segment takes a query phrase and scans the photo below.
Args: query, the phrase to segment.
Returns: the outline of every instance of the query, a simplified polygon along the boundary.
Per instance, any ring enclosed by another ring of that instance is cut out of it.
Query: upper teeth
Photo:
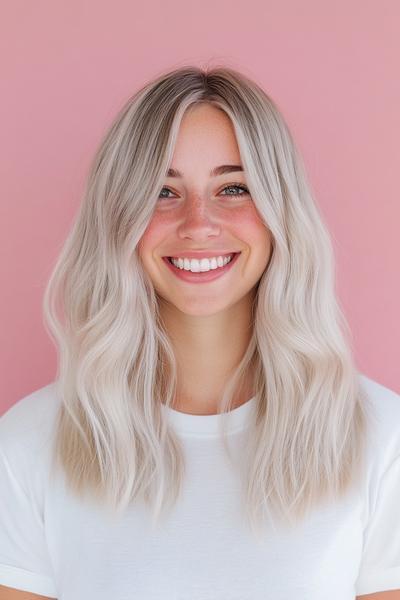
[[[204,258],[200,260],[196,259],[182,258],[174,259],[176,258],[171,258],[171,262],[177,267],[181,269],[188,270],[195,272],[203,272],[218,268],[226,265],[232,258],[234,254],[233,253],[225,257],[221,256],[209,258]]]

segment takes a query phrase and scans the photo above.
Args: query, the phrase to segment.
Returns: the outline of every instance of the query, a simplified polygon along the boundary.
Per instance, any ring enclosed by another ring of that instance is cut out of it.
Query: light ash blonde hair
[[[185,459],[179,438],[163,416],[162,403],[173,408],[177,382],[177,368],[170,340],[162,326],[156,293],[138,257],[137,246],[153,214],[171,160],[182,118],[186,111],[205,101],[225,112],[233,123],[250,194],[273,240],[272,256],[258,284],[253,311],[254,328],[250,344],[221,397],[220,413],[229,412],[234,394],[251,364],[255,369],[256,404],[243,479],[244,504],[249,525],[257,534],[267,513],[287,524],[299,523],[313,507],[341,497],[356,484],[362,471],[366,437],[367,407],[352,356],[350,331],[335,296],[333,252],[328,232],[314,202],[301,158],[278,106],[256,83],[233,69],[221,66],[206,70],[189,65],[166,72],[145,85],[128,100],[111,125],[94,157],[82,204],[49,279],[43,301],[45,326],[57,345],[59,357],[56,383],[62,402],[58,416],[54,463],[63,468],[69,487],[80,497],[86,493],[118,514],[140,498],[152,508],[153,524],[166,515],[179,496],[185,473]]]

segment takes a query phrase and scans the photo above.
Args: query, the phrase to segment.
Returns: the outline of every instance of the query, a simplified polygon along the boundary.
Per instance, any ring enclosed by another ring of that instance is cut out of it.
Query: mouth
[[[223,259],[224,260],[229,257],[231,262],[237,254],[240,254],[240,252],[229,252],[231,253],[220,254],[220,255]],[[174,258],[176,262],[177,260],[182,257],[174,257],[170,256],[172,257],[163,257],[163,258],[168,260],[171,264],[175,266],[173,260]],[[202,259],[203,258],[191,257],[190,256],[189,260],[195,259],[199,261],[199,263]],[[217,268],[219,268],[226,265],[220,265],[219,262]],[[190,269],[182,269],[192,272],[197,272],[195,271],[190,271]],[[213,257],[209,257],[212,258],[217,258],[217,256]],[[207,271],[199,271],[202,272],[209,272]],[[210,270],[214,270],[216,269],[212,269]]]
[[[224,256],[232,256],[231,260],[227,263],[221,266],[205,271],[194,272],[186,269],[177,267],[171,260],[174,257],[163,257],[163,260],[174,274],[179,278],[190,283],[195,283],[211,281],[220,277],[232,269],[233,266],[236,262],[241,252],[235,252]]]

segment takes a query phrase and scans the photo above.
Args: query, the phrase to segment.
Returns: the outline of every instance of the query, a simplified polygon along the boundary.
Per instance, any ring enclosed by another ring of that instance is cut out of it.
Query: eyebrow
[[[213,177],[227,173],[236,172],[243,172],[244,170],[241,165],[221,165],[216,167],[210,172],[210,176]],[[167,173],[167,177],[171,177],[182,178],[182,174],[177,170],[169,168]]]

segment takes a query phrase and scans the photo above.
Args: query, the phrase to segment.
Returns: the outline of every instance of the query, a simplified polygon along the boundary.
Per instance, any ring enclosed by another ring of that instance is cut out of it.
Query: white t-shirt
[[[111,522],[100,509],[71,497],[61,478],[50,486],[50,439],[59,402],[53,382],[19,400],[0,419],[0,584],[62,600],[280,600],[353,600],[358,595],[400,588],[400,395],[361,374],[361,379],[370,394],[377,417],[369,442],[367,476],[362,486],[341,502],[314,512],[299,528],[284,533],[273,527],[260,542],[256,542],[245,527],[239,503],[240,479],[224,453],[218,430],[219,415],[190,415],[163,407],[184,443],[187,471],[183,494],[172,514],[160,529],[151,530],[149,512],[139,505],[131,509],[119,520]],[[249,415],[256,405],[253,398],[230,413],[229,438],[238,458]]]

